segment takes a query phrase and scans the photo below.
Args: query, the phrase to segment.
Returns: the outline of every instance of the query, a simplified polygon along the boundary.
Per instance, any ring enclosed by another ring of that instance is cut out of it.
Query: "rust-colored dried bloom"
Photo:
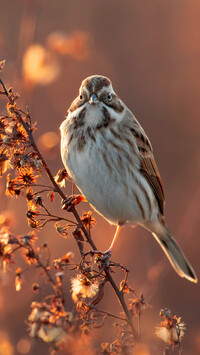
[[[9,236],[10,236],[8,227],[4,226],[0,229],[0,241],[4,246],[8,244],[9,240]]]
[[[13,126],[12,133],[13,140],[19,142],[26,141],[27,137],[27,133],[23,126],[21,124],[17,123]]]
[[[34,220],[37,216],[39,213],[39,211],[35,210],[36,208],[37,207],[33,204],[32,204],[30,209],[27,211],[26,215],[28,219]]]
[[[7,175],[6,193],[7,196],[19,196],[20,194],[20,190],[18,186],[17,185],[16,180],[12,179],[10,179],[10,174]]]
[[[30,330],[30,337],[40,337],[44,341],[49,343],[53,343],[57,345],[61,344],[62,342],[71,337],[67,332],[69,325],[68,316],[66,312],[62,313],[57,311],[56,307],[52,307],[44,303],[32,302],[31,306],[32,308],[32,312],[28,318],[28,322]]]
[[[34,283],[32,286],[32,290],[35,292],[37,292],[40,288],[39,284],[38,283]]]
[[[11,162],[9,158],[5,153],[1,152],[0,157],[0,176],[1,176],[10,168],[12,168],[12,166]]]
[[[5,65],[6,61],[5,60],[1,60],[3,61],[0,61],[0,73],[2,71]]]
[[[27,251],[26,249],[25,255],[25,259],[28,265],[29,264],[34,263],[36,264],[37,262],[37,260],[35,256],[36,256],[34,250],[32,249],[28,249]]]
[[[50,326],[47,324],[42,324],[39,329],[37,335],[40,338],[44,341],[48,343],[56,343],[57,345],[61,343],[66,340],[67,337],[70,337],[66,333],[62,327],[57,327],[52,325]],[[71,337],[70,338],[71,340]]]
[[[135,316],[137,317],[141,315],[143,310],[145,310],[152,307],[151,306],[151,305],[147,303],[145,299],[144,298],[143,293],[142,295],[141,293],[140,298],[138,298],[132,299],[130,304],[129,307],[134,313]]]
[[[36,236],[34,231],[29,235],[25,235],[20,237],[20,241],[24,246],[28,246],[32,244],[37,240],[37,236]]]
[[[36,196],[35,201],[36,206],[42,206],[43,208],[44,204],[43,206],[43,201],[41,196]]]
[[[28,223],[29,227],[35,229],[39,229],[40,227],[40,222],[36,220],[34,220],[28,219]]]
[[[61,226],[59,222],[56,222],[55,225],[56,230],[62,237],[66,237],[68,234],[68,230],[69,226],[67,224],[63,226]]]
[[[11,135],[10,134],[6,134],[5,136],[4,134],[2,141],[5,146],[12,146],[13,144],[13,139]]]
[[[61,287],[63,282],[64,272],[60,271],[56,273],[56,281],[58,286]]]
[[[49,192],[47,196],[51,197],[50,198],[50,201],[53,202],[54,202],[55,197],[55,193],[54,192],[50,192],[50,194]]]
[[[22,282],[21,268],[19,268],[16,270],[15,285],[16,291],[19,292],[21,290]]]
[[[3,262],[3,269],[6,270],[6,265],[15,262],[13,261],[14,255],[10,252],[12,252],[11,241],[12,237],[10,233],[8,227],[4,226],[0,228],[0,257],[2,258]]]
[[[32,151],[31,158],[31,162],[30,164],[33,169],[39,172],[41,172],[42,166],[42,160],[33,152]]]
[[[15,255],[11,254],[11,246],[9,245],[5,246],[4,246],[3,250],[3,254],[2,254],[2,250],[0,250],[0,251],[3,261],[4,269],[6,269],[6,265],[13,263],[14,263],[14,256]],[[0,246],[0,249],[1,249],[2,246]]]
[[[68,264],[70,260],[74,258],[74,253],[73,252],[70,252],[66,253],[63,257],[62,255],[61,260],[62,262],[67,264],[67,262]]]
[[[69,178],[68,177],[68,175],[66,169],[60,169],[57,173],[55,177],[54,178],[55,182],[61,186],[61,187],[65,187],[65,179]]]
[[[17,180],[26,185],[27,184],[32,184],[36,182],[36,178],[34,174],[33,173],[32,169],[31,168],[27,171],[24,171],[18,175]]]
[[[7,110],[8,114],[12,116],[15,115],[15,110],[17,106],[16,102],[13,103],[13,104],[10,102],[8,102],[7,105]]]
[[[53,265],[56,269],[60,269],[63,270],[63,266],[66,266],[70,261],[70,260],[74,258],[74,254],[73,252],[69,252],[65,254],[65,255],[58,259],[53,260]]]
[[[81,218],[83,224],[87,229],[88,227],[92,228],[96,222],[95,218],[92,217],[92,211],[87,211],[89,212],[83,212],[83,216]]]
[[[171,314],[170,310],[166,309],[165,310],[161,310],[160,315],[164,317],[164,321],[160,322],[157,326],[155,332],[157,336],[165,342],[173,346],[180,344],[181,340],[182,340],[185,333],[186,328],[186,324],[185,323],[181,321],[181,317],[171,316]]]
[[[72,293],[72,297],[75,303],[76,302],[78,301],[78,297],[80,296],[84,298],[88,297],[90,298],[94,297],[97,293],[99,289],[99,285],[97,281],[93,281],[93,282],[86,278],[87,277],[79,273],[76,278],[72,278],[71,281],[72,288],[71,286]]]
[[[19,168],[22,167],[20,168],[24,168],[28,165],[29,161],[29,158],[27,154],[21,154],[18,160],[17,162],[16,160],[16,163]]]
[[[27,189],[26,194],[26,200],[28,201],[32,201],[34,197],[33,190],[31,189]]]

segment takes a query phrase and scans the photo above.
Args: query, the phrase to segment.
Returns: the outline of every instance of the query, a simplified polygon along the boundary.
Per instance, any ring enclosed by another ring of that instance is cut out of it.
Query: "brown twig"
[[[105,270],[105,271],[108,281],[109,281],[113,288],[123,309],[127,319],[127,321],[129,324],[132,330],[134,336],[136,340],[139,340],[139,337],[136,330],[131,316],[124,299],[124,293],[119,290],[110,273],[107,267]]]

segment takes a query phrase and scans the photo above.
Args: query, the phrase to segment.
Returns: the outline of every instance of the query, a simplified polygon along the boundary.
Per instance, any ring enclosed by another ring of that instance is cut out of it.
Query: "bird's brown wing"
[[[164,210],[164,192],[159,171],[156,164],[153,154],[153,152],[151,144],[148,138],[142,128],[139,124],[132,128],[131,129],[131,130],[136,139],[139,152],[140,160],[140,170],[143,175],[148,182],[152,189],[156,198],[161,213],[163,216]]]

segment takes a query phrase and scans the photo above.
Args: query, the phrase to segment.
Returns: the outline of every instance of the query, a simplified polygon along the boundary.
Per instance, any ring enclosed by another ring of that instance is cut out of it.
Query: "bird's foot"
[[[78,204],[83,201],[86,201],[85,197],[83,195],[73,194],[75,195],[71,195],[67,197],[65,198],[67,199],[62,200],[62,209],[65,210],[69,211],[69,213],[71,209]]]
[[[90,250],[89,253],[90,254],[93,256],[95,255],[96,256],[95,259],[96,262],[100,262],[100,263],[105,265],[105,267],[109,267],[110,263],[111,253],[111,249],[106,250],[108,251],[103,252],[95,250]]]

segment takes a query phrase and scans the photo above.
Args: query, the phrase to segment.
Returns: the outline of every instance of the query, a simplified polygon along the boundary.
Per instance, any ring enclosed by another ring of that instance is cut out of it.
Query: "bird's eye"
[[[112,95],[113,94],[109,93],[107,99],[108,97],[108,101],[111,101],[112,99]]]
[[[81,99],[82,101],[83,97],[82,93],[79,97],[80,101]]]

